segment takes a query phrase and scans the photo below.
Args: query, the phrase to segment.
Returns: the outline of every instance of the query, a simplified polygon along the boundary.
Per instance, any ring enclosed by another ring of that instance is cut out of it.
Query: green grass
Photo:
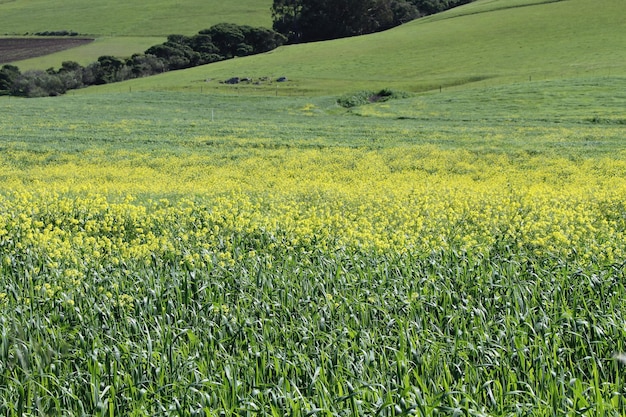
[[[302,97],[282,97],[283,90],[279,90],[279,97],[246,95],[239,96],[215,95],[206,90],[187,93],[161,93],[137,91],[96,95],[73,92],[59,101],[69,103],[52,112],[56,99],[26,100],[4,98],[3,104],[7,110],[15,108],[22,115],[9,127],[4,127],[6,140],[29,147],[58,147],[62,151],[69,142],[76,147],[125,147],[129,139],[134,147],[144,141],[151,147],[153,136],[175,147],[181,146],[176,137],[176,131],[192,137],[208,134],[216,138],[228,138],[233,134],[251,141],[266,139],[279,146],[288,146],[293,143],[311,146],[333,146],[338,144],[357,147],[386,146],[390,143],[399,143],[459,147],[480,152],[483,148],[551,152],[557,155],[572,151],[570,157],[610,155],[623,152],[622,132],[625,121],[623,110],[626,77],[599,77],[551,81],[528,81],[507,86],[486,86],[457,90],[445,90],[348,109],[341,108],[336,102],[342,96]],[[18,110],[30,108],[32,112],[48,114],[53,128],[34,143],[39,128],[28,122],[29,113]],[[98,134],[118,119],[133,127],[128,138],[115,134]],[[64,125],[77,126],[69,139]],[[86,136],[95,136],[90,143],[84,143],[79,139]],[[566,149],[561,146],[565,138],[571,146]],[[128,113],[129,106],[138,110]]]
[[[0,25],[3,34],[17,35],[54,30],[74,30],[82,35],[138,37],[136,36],[163,37],[173,33],[191,35],[216,23],[225,22],[267,27],[271,26],[270,0],[243,0],[235,2],[207,1],[196,0],[188,1],[160,0],[147,3],[136,0],[128,1],[117,0],[86,3],[78,0],[33,1],[17,0],[0,2]]]
[[[599,77],[595,78],[579,78],[544,81],[529,81],[507,85],[472,87],[457,91],[438,91],[391,103],[375,103],[355,109],[351,113],[366,116],[411,119],[428,121],[430,123],[436,120],[445,121],[450,120],[481,121],[500,126],[504,123],[575,123],[586,124],[591,123],[608,124],[617,126],[626,124],[626,116],[621,108],[622,103],[626,102],[626,95],[622,89],[626,81],[626,77]]]
[[[266,54],[227,61],[196,68],[135,81],[122,85],[103,86],[86,92],[124,91],[131,87],[137,90],[208,90],[230,93],[249,92],[267,94],[274,92],[275,84],[260,86],[224,86],[217,82],[236,76],[256,78],[286,76],[291,80],[278,88],[287,93],[301,95],[323,95],[388,88],[415,92],[470,84],[491,85],[532,80],[555,79],[568,77],[624,75],[626,52],[620,42],[624,21],[621,1],[606,0],[601,8],[589,0],[571,0],[497,10],[437,20],[418,20],[382,33],[347,39],[284,47]],[[506,0],[489,5],[507,4]]]
[[[434,21],[482,13],[487,13],[500,10],[532,6],[541,4],[554,3],[563,0],[508,0],[504,1],[500,0],[478,0],[469,4],[440,13],[425,17],[425,20]]]

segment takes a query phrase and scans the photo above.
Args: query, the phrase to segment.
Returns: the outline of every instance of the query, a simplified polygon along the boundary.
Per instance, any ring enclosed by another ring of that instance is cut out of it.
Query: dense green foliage
[[[5,95],[9,93],[12,87],[14,82],[20,74],[19,68],[15,66],[6,64],[1,67],[0,72],[0,95]]]
[[[326,40],[365,34],[385,30],[424,15],[436,13],[467,3],[473,0],[321,0],[274,0],[272,11],[274,22],[274,29],[283,34],[293,43]]]
[[[383,89],[377,92],[369,91],[361,91],[344,95],[337,99],[337,103],[343,107],[350,108],[359,106],[370,103],[379,102],[383,102],[392,99],[408,98],[410,94],[405,92],[390,90],[392,89]]]
[[[281,45],[284,41],[283,36],[269,29],[222,23],[202,31],[191,37],[183,35],[170,35],[165,43],[150,48],[144,53],[159,58],[169,70],[181,69],[205,64],[235,57],[245,56],[269,51]]]

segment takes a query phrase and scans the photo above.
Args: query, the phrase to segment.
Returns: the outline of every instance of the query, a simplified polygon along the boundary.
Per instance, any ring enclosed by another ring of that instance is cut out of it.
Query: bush
[[[368,90],[364,90],[342,96],[336,100],[340,106],[347,108],[355,107],[375,102],[380,102],[392,99],[398,99],[410,97],[410,93],[388,89],[382,89],[381,91],[375,92]]]
[[[19,68],[13,65],[5,64],[0,70],[0,95],[10,94],[13,84],[17,78],[20,74]]]
[[[36,32],[35,35],[38,36],[77,36],[78,34],[77,32],[69,30],[58,30],[56,31],[50,31]]]
[[[355,107],[369,103],[369,97],[375,94],[371,91],[360,91],[344,95],[337,99],[337,103],[341,106],[347,108]]]

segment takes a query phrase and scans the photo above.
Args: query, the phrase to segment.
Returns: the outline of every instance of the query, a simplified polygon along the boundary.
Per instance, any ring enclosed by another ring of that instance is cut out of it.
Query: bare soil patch
[[[0,38],[0,64],[2,64],[45,55],[83,45],[92,42],[94,39],[82,38]]]

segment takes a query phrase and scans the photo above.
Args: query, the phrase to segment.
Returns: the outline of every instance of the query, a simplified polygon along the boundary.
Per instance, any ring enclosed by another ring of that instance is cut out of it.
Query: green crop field
[[[332,98],[234,97],[192,93],[135,93],[67,96],[59,99],[3,100],[1,177],[3,182],[0,220],[1,334],[0,409],[4,415],[42,414],[47,415],[491,415],[621,415],[625,412],[623,368],[613,355],[626,350],[624,295],[626,155],[623,150],[623,95],[626,79],[613,77],[523,84],[455,93],[443,92],[347,110],[339,108]]]
[[[626,78],[623,52],[615,38],[623,21],[618,1],[567,0],[558,2],[482,1],[375,35],[285,48],[266,54],[129,82],[73,91],[64,96],[32,99],[0,98],[0,415],[19,416],[626,416],[626,153]],[[387,86],[403,92],[393,99],[346,108],[337,104],[357,101]],[[218,82],[230,76],[268,77],[260,84],[228,86]]]

